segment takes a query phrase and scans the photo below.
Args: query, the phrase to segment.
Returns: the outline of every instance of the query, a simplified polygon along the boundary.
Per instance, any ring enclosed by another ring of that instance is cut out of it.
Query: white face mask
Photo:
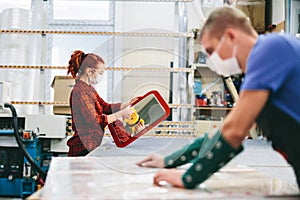
[[[98,74],[97,72],[96,78],[93,78],[89,77],[90,81],[90,83],[91,85],[95,85],[102,81],[103,75],[102,74]]]
[[[232,57],[224,60],[220,57],[217,51],[220,49],[222,42],[223,44],[223,38],[225,37],[222,37],[222,38],[216,49],[212,54],[212,55],[208,57],[207,62],[208,60],[208,64],[211,70],[214,71],[220,75],[225,76],[229,76],[237,74],[241,74],[242,72],[235,55],[236,53],[236,47],[235,45],[233,49],[233,53]]]

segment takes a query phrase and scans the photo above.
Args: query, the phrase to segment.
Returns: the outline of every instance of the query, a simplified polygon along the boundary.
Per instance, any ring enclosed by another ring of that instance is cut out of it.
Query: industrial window
[[[62,0],[53,0],[49,2],[50,10],[49,14],[50,24],[57,24],[80,25],[113,25],[114,7],[114,3],[110,1],[94,1],[72,0],[68,1]]]
[[[4,9],[11,8],[19,8],[26,9],[30,10],[31,6],[31,0],[14,1],[8,0],[1,0],[0,3],[0,11],[1,13]]]

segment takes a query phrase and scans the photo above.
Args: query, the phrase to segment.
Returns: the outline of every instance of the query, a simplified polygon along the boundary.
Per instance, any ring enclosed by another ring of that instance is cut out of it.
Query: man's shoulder
[[[300,40],[299,40],[292,36],[288,34],[284,33],[272,33],[268,34],[265,34],[260,36],[258,42],[258,44],[262,44],[261,47],[270,48],[283,48],[295,45],[300,45]]]
[[[261,57],[263,57],[266,59],[272,58],[275,56],[280,57],[280,58],[284,55],[290,55],[294,54],[295,56],[299,54],[295,51],[295,50],[300,48],[300,40],[299,40],[292,36],[287,34],[279,33],[270,33],[272,34],[268,34],[260,35],[256,43],[251,52],[250,57],[255,60],[257,59],[261,59],[265,60]]]

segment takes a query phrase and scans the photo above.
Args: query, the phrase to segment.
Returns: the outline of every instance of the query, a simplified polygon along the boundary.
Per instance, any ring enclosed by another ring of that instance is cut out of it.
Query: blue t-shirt
[[[299,122],[300,122],[300,40],[286,34],[274,34],[260,35],[255,45],[251,51],[247,63],[247,68],[244,81],[241,87],[241,90],[269,90],[270,92],[269,102]]]

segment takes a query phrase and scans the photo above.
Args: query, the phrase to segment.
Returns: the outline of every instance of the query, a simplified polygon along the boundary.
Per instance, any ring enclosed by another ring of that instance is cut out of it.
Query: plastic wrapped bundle
[[[0,50],[0,64],[5,65],[35,65],[37,58],[36,54],[37,42],[38,35],[16,34],[1,34],[0,43],[2,47]],[[5,81],[9,82],[13,85],[12,90],[12,100],[19,101],[33,101],[34,96],[38,96],[38,91],[39,90],[35,91],[34,86],[36,80],[39,80],[37,76],[38,71],[34,70],[6,69],[1,69],[0,77],[0,81]],[[6,30],[22,29],[26,30],[31,29],[32,19],[32,13],[30,10],[13,8],[3,10],[0,23],[1,29]],[[18,113],[28,114],[32,113],[32,106],[24,105],[26,106],[16,106]]]

